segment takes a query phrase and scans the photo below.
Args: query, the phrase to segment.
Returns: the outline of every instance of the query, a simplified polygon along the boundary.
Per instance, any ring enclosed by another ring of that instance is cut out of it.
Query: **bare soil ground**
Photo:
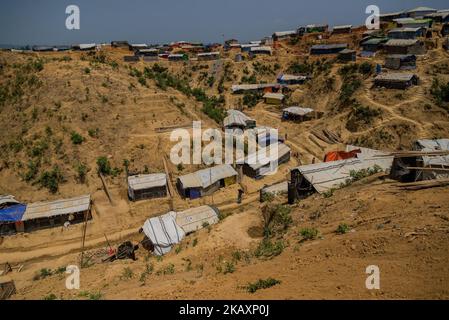
[[[107,247],[105,235],[113,245],[128,240],[141,241],[138,230],[147,218],[165,213],[172,207],[179,210],[204,204],[213,204],[228,216],[218,224],[187,237],[179,247],[161,260],[151,257],[140,247],[136,263],[128,260],[93,265],[81,271],[81,291],[95,293],[106,299],[215,299],[293,299],[304,298],[449,299],[448,247],[449,191],[447,187],[416,191],[400,191],[387,179],[356,185],[337,191],[330,199],[315,195],[296,204],[292,211],[293,223],[283,237],[286,247],[280,255],[268,260],[257,258],[253,252],[261,241],[263,226],[258,190],[266,184],[271,184],[287,179],[290,168],[322,159],[327,151],[336,150],[349,143],[386,150],[407,149],[416,138],[449,137],[449,117],[446,109],[436,104],[429,91],[434,77],[448,81],[449,54],[438,48],[419,58],[416,73],[420,78],[420,85],[404,91],[372,88],[372,77],[365,77],[353,96],[361,105],[380,110],[380,115],[350,131],[346,125],[353,109],[338,106],[342,80],[339,71],[343,64],[334,63],[306,84],[299,86],[288,96],[289,104],[311,107],[324,113],[323,118],[301,123],[280,121],[281,108],[260,102],[254,108],[243,107],[243,111],[257,120],[257,124],[278,128],[295,154],[289,163],[281,165],[277,174],[257,181],[245,177],[241,183],[196,200],[183,200],[175,193],[173,199],[168,198],[130,203],[127,198],[123,160],[128,159],[132,172],[164,172],[164,159],[171,150],[170,131],[160,133],[157,128],[188,125],[194,120],[203,120],[203,127],[221,128],[201,111],[202,104],[170,87],[163,90],[151,79],[143,85],[131,72],[155,65],[141,62],[130,66],[121,61],[125,51],[105,49],[106,61],[98,62],[91,56],[81,53],[21,54],[0,51],[1,86],[23,90],[0,106],[0,194],[12,194],[22,202],[43,201],[91,193],[94,205],[93,219],[87,225],[86,249],[92,252]],[[15,299],[41,299],[51,293],[62,299],[84,299],[86,295],[65,289],[65,274],[56,274],[37,281],[32,279],[44,268],[53,269],[78,263],[81,245],[82,225],[74,225],[67,228],[55,228],[0,238],[0,263],[24,264],[22,271],[9,273],[0,280],[14,279],[18,290]],[[192,87],[201,87],[210,95],[218,95],[218,81],[228,63],[224,86],[225,109],[242,106],[242,96],[230,94],[230,85],[241,82],[242,77],[255,73],[258,81],[272,82],[293,63],[307,61],[306,46],[320,41],[308,39],[296,45],[280,44],[274,56],[234,63],[232,53],[226,54],[221,62],[158,63],[180,78],[184,77]],[[115,205],[109,203],[96,172],[96,159],[104,155],[119,172],[106,178]],[[51,193],[36,182],[41,173],[58,166],[64,177],[56,193]],[[365,288],[365,267],[378,264],[381,271],[381,290],[371,291]],[[341,137],[342,144],[316,143],[310,139],[312,130],[330,129]],[[250,295],[242,286],[269,277],[280,280],[281,284]],[[168,161],[171,183],[179,176],[205,167],[194,165],[180,169]],[[298,232],[303,227],[313,227],[319,230],[319,238],[302,242]],[[43,59],[44,65],[41,71],[24,69],[27,63]],[[78,164],[85,164],[88,169],[85,183],[78,180]],[[336,235],[335,230],[340,223],[347,223],[351,229],[346,235]],[[358,34],[329,40],[357,44]],[[31,162],[38,164],[35,178],[26,182]],[[71,140],[72,131],[81,134],[85,140],[76,146]],[[242,205],[236,205],[238,187],[246,189]],[[383,55],[370,59],[359,59],[358,63],[365,61],[382,63]],[[223,270],[232,264],[235,271],[224,274]],[[270,71],[260,71],[255,62],[267,67]],[[215,77],[213,86],[206,84],[209,76]],[[155,269],[151,273],[144,272],[150,265]]]

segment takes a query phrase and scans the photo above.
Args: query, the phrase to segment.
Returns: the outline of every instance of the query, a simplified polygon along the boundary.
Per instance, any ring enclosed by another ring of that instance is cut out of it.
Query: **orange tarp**
[[[327,153],[324,159],[324,162],[327,162],[341,160],[347,159],[354,158],[358,155],[356,154],[361,152],[360,148],[349,152],[341,151],[336,151]]]

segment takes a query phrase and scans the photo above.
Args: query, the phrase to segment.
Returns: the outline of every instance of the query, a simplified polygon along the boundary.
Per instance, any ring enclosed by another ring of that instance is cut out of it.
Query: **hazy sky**
[[[224,38],[237,38],[242,41],[257,40],[276,31],[292,30],[299,26],[312,23],[345,24],[363,24],[366,18],[365,9],[368,4],[377,4],[383,12],[388,12],[409,9],[419,6],[428,6],[438,9],[449,8],[448,0],[413,1],[393,0],[125,0],[0,0],[0,44],[63,44],[99,42],[109,42],[113,40],[127,40],[131,42],[161,43],[179,40],[210,42],[222,42]],[[81,13],[81,29],[69,31],[65,26],[66,15],[65,10],[69,4],[79,5]]]

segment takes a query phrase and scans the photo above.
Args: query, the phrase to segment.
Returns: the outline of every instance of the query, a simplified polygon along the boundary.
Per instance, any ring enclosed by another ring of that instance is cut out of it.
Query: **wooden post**
[[[111,205],[114,205],[108,189],[105,181],[103,176],[101,172],[98,172],[105,192]]]

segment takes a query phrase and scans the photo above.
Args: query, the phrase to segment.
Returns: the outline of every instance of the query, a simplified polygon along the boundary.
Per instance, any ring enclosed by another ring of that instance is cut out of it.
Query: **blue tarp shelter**
[[[26,209],[26,205],[22,204],[15,204],[17,205],[10,206],[6,208],[2,209],[0,209],[0,224],[7,223],[11,223],[18,222],[22,220],[22,217]]]

